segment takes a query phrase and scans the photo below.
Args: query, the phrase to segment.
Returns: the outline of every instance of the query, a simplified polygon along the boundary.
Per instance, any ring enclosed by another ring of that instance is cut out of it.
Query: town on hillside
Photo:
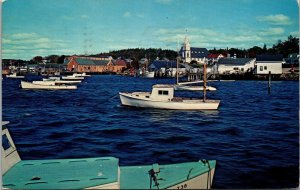
[[[44,57],[40,56],[36,56],[29,61],[9,59],[2,59],[2,75],[12,74],[23,75],[35,75],[52,76],[70,73],[108,74],[114,74],[134,76],[142,75],[148,72],[153,72],[155,77],[175,77],[177,72],[182,76],[188,76],[189,80],[201,78],[203,71],[203,65],[207,64],[207,79],[265,79],[270,73],[274,79],[299,80],[299,38],[289,36],[287,40],[283,42],[280,41],[271,48],[267,49],[265,44],[263,48],[256,46],[246,50],[232,48],[207,50],[207,48],[201,47],[193,47],[187,35],[183,41],[181,48],[178,51],[157,49],[152,48],[146,49],[130,49],[114,51],[92,55],[52,55]]]

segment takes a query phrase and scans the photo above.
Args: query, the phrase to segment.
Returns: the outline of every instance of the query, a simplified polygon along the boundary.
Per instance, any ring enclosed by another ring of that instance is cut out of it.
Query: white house
[[[243,73],[251,71],[253,68],[254,70],[255,62],[255,58],[220,58],[216,64],[212,67],[212,72],[216,74],[226,74],[239,73]]]
[[[255,74],[260,75],[270,74],[268,73],[271,72],[271,74],[282,74],[283,71],[282,66],[283,62],[283,58],[282,55],[257,55],[256,60],[256,70]]]

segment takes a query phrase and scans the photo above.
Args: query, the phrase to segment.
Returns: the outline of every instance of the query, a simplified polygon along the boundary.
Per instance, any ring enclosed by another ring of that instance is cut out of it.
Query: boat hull
[[[220,102],[219,100],[208,100],[204,101],[201,99],[181,99],[179,100],[175,98],[173,100],[165,101],[154,101],[149,98],[139,98],[130,93],[123,93],[119,93],[122,105],[129,106],[145,108],[169,109],[180,110],[217,110],[219,106]]]
[[[152,165],[138,166],[126,166],[120,167],[121,171],[120,188],[123,189],[210,189],[212,185],[216,164],[216,161],[212,160],[205,163],[204,165],[201,161],[197,162],[190,162],[174,164],[160,165],[156,164]],[[155,176],[157,180],[153,179],[153,175],[151,176],[155,171]]]
[[[72,90],[77,89],[77,86],[73,85],[48,85],[34,84],[30,82],[21,81],[21,85],[22,89],[34,89],[51,90]]]

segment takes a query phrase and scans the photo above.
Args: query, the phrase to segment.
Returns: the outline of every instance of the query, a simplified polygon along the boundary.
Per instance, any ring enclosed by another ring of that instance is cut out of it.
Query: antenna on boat
[[[207,61],[205,57],[204,59],[203,72],[203,102],[207,101],[206,100],[206,76],[207,78],[206,73],[206,65]]]

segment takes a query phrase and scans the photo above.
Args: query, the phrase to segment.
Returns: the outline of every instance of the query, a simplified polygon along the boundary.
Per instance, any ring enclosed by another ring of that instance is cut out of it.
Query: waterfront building
[[[121,64],[115,65],[111,57],[107,58],[101,58],[103,57],[98,58],[94,57],[81,57],[73,56],[68,58],[65,62],[67,65],[67,69],[68,71],[81,72],[85,72],[90,73],[88,72],[98,73],[102,73],[111,72],[116,73],[120,72],[126,68],[126,65],[119,65]]]
[[[195,47],[191,47],[188,39],[186,35],[184,42],[180,50],[180,54],[182,58],[182,60],[186,63],[191,63],[195,62],[199,64],[204,64],[205,61],[208,57],[209,52],[208,51],[206,48]]]
[[[157,71],[164,73],[165,73],[169,76],[174,76],[176,75],[177,63],[176,61],[164,60],[156,60],[152,62],[149,67],[150,70]],[[186,73],[187,69],[188,69],[186,64],[179,64],[178,68],[178,72],[183,74]]]
[[[269,74],[270,71],[271,73],[272,74],[282,74],[283,72],[282,68],[283,60],[283,56],[281,55],[257,55],[256,58],[256,67],[255,74],[260,75],[264,75]]]
[[[238,74],[249,72],[253,70],[255,66],[255,58],[237,58],[233,57],[235,58],[220,58],[217,63],[213,65],[212,70],[213,73],[216,74],[231,74],[236,73],[234,74],[240,73]]]

